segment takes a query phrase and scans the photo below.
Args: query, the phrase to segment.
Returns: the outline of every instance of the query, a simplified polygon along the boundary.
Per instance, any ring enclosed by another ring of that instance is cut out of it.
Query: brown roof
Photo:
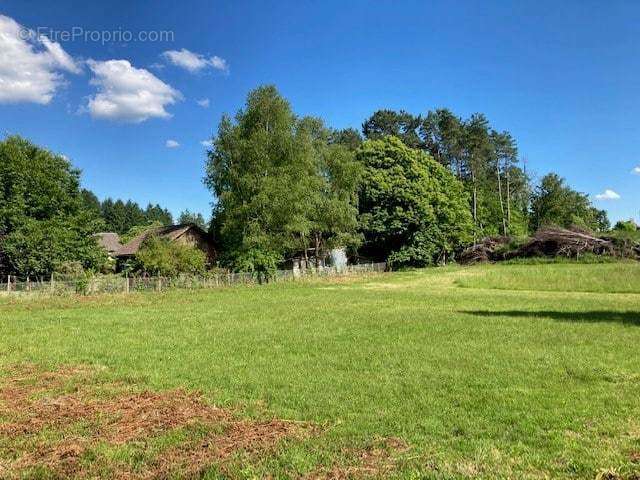
[[[113,254],[119,251],[122,247],[119,237],[117,233],[107,232],[97,233],[96,235],[98,238],[98,242],[108,253]]]
[[[118,250],[117,256],[131,256],[136,254],[140,248],[142,244],[149,236],[154,235],[169,239],[170,240],[175,240],[191,229],[195,229],[205,236],[208,234],[203,230],[194,224],[182,224],[163,227],[148,230],[134,238]]]

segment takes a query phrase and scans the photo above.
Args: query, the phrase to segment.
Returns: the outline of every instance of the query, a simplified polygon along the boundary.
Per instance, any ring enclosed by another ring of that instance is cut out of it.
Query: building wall
[[[210,263],[214,262],[216,258],[216,253],[211,239],[203,235],[196,230],[190,229],[180,236],[175,241],[181,244],[200,249],[206,254]]]

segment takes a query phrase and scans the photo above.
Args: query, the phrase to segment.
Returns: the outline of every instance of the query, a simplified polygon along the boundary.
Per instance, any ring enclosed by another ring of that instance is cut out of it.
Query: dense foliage
[[[205,253],[196,248],[154,236],[150,236],[143,244],[137,254],[134,262],[136,270],[150,274],[171,277],[181,274],[203,274],[206,270],[206,265],[207,261]]]
[[[100,269],[106,261],[106,253],[99,247],[93,234],[103,228],[102,221],[96,213],[85,206],[79,185],[79,171],[72,168],[68,160],[39,147],[19,137],[14,136],[0,142],[0,270],[21,276],[47,275],[66,262],[79,261],[85,269]]]
[[[279,95],[274,86],[260,87],[249,94],[245,108],[237,114],[234,121],[225,116],[221,122],[207,164],[206,183],[216,196],[217,203],[214,215],[213,227],[221,247],[221,261],[238,270],[270,271],[280,262],[296,252],[306,254],[311,247],[320,258],[334,245],[344,246],[357,243],[357,226],[356,189],[359,170],[352,151],[353,136],[344,135],[350,146],[343,144],[317,119],[296,117],[287,101]]]
[[[148,204],[145,209],[141,208],[138,203],[131,200],[125,202],[119,199],[115,200],[108,198],[101,202],[94,193],[86,189],[82,189],[81,194],[82,200],[86,208],[102,218],[104,222],[106,231],[115,232],[121,235],[125,234],[132,228],[136,226],[142,226],[156,223],[160,225],[169,225],[173,224],[173,218],[170,212],[156,204]]]
[[[448,170],[422,151],[408,148],[396,137],[387,136],[377,140],[368,140],[358,152],[357,158],[365,167],[360,192],[360,223],[365,239],[363,250],[365,254],[388,260],[393,266],[408,265],[428,265],[446,260],[453,253],[472,239],[473,225],[468,206],[468,197],[461,183]]]
[[[244,108],[233,118],[224,115],[207,157],[205,182],[216,198],[210,225],[201,214],[184,210],[177,221],[194,224],[213,233],[218,244],[222,266],[244,271],[268,272],[295,256],[320,265],[334,247],[346,247],[352,253],[371,258],[388,259],[394,265],[426,265],[447,260],[463,245],[490,236],[524,237],[546,226],[572,227],[597,232],[609,231],[610,225],[605,211],[594,208],[588,196],[572,189],[556,174],[548,174],[534,187],[526,172],[526,162],[520,162],[516,141],[509,132],[495,130],[482,113],[463,118],[444,108],[417,115],[405,111],[379,110],[362,124],[362,134],[353,128],[333,130],[317,118],[296,116],[288,102],[270,85],[250,91]],[[172,213],[155,203],[143,208],[132,200],[99,199],[90,191],[79,187],[79,174],[64,157],[50,153],[16,136],[0,143],[0,272],[27,275],[46,275],[68,262],[78,262],[86,269],[99,269],[104,263],[104,252],[97,247],[93,234],[105,230],[120,234],[124,242],[153,227],[173,224]],[[637,245],[635,224],[621,221],[610,234],[633,250]],[[151,270],[172,271],[161,262],[147,264]]]
[[[627,220],[629,221],[618,221],[614,227],[614,230],[617,231],[623,232],[634,233],[638,232],[639,228],[637,224],[632,220]]]
[[[170,212],[159,205],[148,204],[146,208],[142,209],[137,203],[130,200],[125,202],[119,199],[114,201],[110,198],[106,198],[100,205],[100,214],[104,220],[107,231],[125,234],[134,227],[155,224],[159,224],[164,226],[173,224],[173,218]]]
[[[532,232],[542,227],[554,225],[567,228],[574,226],[583,227],[595,231],[601,232],[609,229],[610,225],[605,211],[599,210],[592,206],[588,196],[572,189],[566,185],[565,180],[555,174],[549,174],[543,178],[538,187],[534,190],[531,200],[531,214],[530,219]]]
[[[516,142],[508,132],[499,132],[493,129],[484,115],[476,114],[467,119],[461,119],[446,109],[438,109],[421,116],[416,116],[404,111],[379,110],[363,123],[363,133],[367,139],[377,139],[390,135],[398,137],[409,147],[427,152],[437,161],[452,171],[463,184],[469,195],[469,208],[473,218],[478,237],[500,234],[520,235],[527,232],[527,212],[529,197],[529,181],[526,174],[518,165],[518,154]]]
[[[203,230],[208,230],[208,226],[206,221],[201,213],[194,213],[187,209],[181,213],[178,220],[178,224],[193,224],[197,226]]]

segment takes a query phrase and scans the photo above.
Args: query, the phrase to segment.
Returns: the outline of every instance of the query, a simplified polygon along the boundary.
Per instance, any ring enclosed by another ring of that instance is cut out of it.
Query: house
[[[107,252],[110,258],[115,258],[118,252],[122,247],[118,233],[106,232],[102,232],[95,235],[98,239],[99,245],[103,247]]]
[[[205,253],[210,264],[214,263],[216,256],[216,251],[212,237],[205,231],[194,224],[181,224],[150,229],[137,236],[122,246],[116,233],[101,233],[99,242],[109,253],[109,255],[121,262],[134,257],[137,253],[146,239],[152,236],[154,236],[197,248]]]

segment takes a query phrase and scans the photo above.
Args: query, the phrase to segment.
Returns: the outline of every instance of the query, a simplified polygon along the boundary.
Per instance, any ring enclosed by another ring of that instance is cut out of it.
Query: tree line
[[[519,157],[516,139],[507,131],[496,131],[482,113],[463,118],[444,108],[420,114],[380,109],[363,122],[362,129],[333,129],[318,118],[294,114],[290,103],[272,86],[262,86],[250,92],[243,108],[234,116],[223,116],[208,153],[204,181],[215,197],[211,221],[207,223],[201,214],[184,211],[177,222],[193,223],[210,230],[219,248],[219,266],[236,270],[268,272],[294,256],[304,258],[310,264],[320,264],[333,248],[345,248],[353,259],[387,260],[394,266],[422,266],[451,261],[464,248],[479,238],[495,235],[524,236],[546,225],[576,226],[598,232],[611,228],[605,212],[592,206],[588,196],[572,189],[565,181],[553,172],[534,185]],[[173,224],[171,212],[155,203],[143,208],[132,200],[98,199],[91,191],[80,187],[80,173],[64,158],[14,135],[0,142],[0,271],[23,275],[47,275],[69,261],[79,262],[84,269],[100,270],[106,259],[93,234],[113,230],[126,238],[151,226]]]
[[[295,116],[290,105],[272,85],[252,90],[244,107],[233,117],[223,117],[209,151],[205,182],[216,198],[212,228],[223,247],[221,261],[230,268],[266,271],[288,257],[312,252],[315,261],[324,258],[332,247],[347,247],[354,256],[385,260],[396,266],[410,265],[423,266],[445,261],[475,240],[492,235],[523,236],[546,225],[575,226],[600,232],[610,228],[606,212],[593,207],[587,195],[574,191],[557,174],[549,174],[535,187],[520,160],[516,140],[508,131],[496,131],[482,113],[463,119],[447,109],[436,109],[419,116],[403,111],[379,110],[363,122],[362,129],[333,130],[317,118]]]
[[[101,202],[91,191],[81,188],[80,173],[65,157],[53,153],[18,136],[11,136],[0,142],[0,274],[10,274],[25,277],[49,276],[53,272],[73,263],[83,269],[96,271],[108,270],[112,267],[104,250],[98,246],[95,234],[99,232],[111,231],[126,236],[153,226],[170,225],[174,222],[171,213],[158,205],[149,204],[144,210],[136,202],[107,199]],[[181,220],[203,221],[201,216],[186,211],[180,216]]]
[[[120,199],[107,198],[101,202],[94,193],[86,189],[82,189],[81,194],[82,200],[87,209],[103,220],[105,231],[117,233],[121,235],[125,235],[133,228],[139,226],[152,224],[169,225],[173,225],[173,216],[166,208],[162,208],[159,204],[153,204],[149,203],[145,209],[141,208],[139,204],[131,200],[124,201]]]

